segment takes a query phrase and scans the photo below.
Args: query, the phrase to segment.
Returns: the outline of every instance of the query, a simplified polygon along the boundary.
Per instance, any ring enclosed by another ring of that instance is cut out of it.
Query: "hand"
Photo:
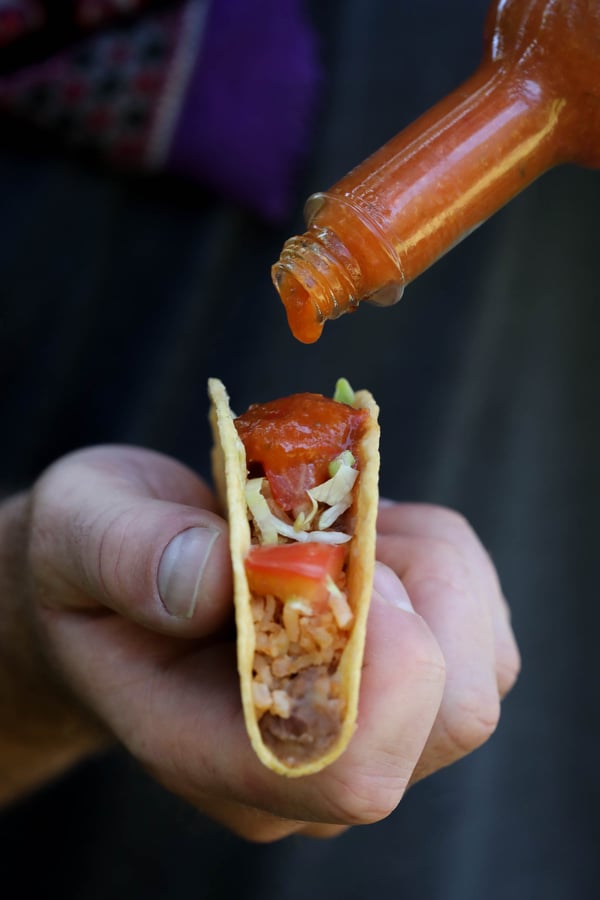
[[[411,778],[412,782],[461,758],[486,741],[494,731],[500,716],[500,702],[515,684],[520,668],[520,656],[510,622],[510,613],[494,565],[476,535],[463,517],[451,510],[423,504],[396,504],[382,500],[378,520],[378,558],[399,576],[416,612],[424,618],[435,637],[443,656],[446,669],[446,681],[441,704],[424,749]]]
[[[24,691],[32,716],[51,729],[52,723],[35,705],[34,696],[49,697],[71,727],[53,739],[67,741],[78,734],[77,746],[93,748],[115,737],[164,785],[238,833],[256,840],[270,840],[298,831],[327,835],[353,824],[377,821],[396,807],[410,781],[451,762],[484,741],[495,728],[500,698],[516,678],[518,656],[493,568],[472,532],[456,515],[435,508],[388,505],[380,511],[379,555],[385,564],[378,567],[369,626],[357,733],[342,758],[315,777],[289,780],[272,774],[259,763],[249,745],[242,718],[232,630],[231,580],[226,525],[217,514],[214,497],[205,484],[181,464],[148,451],[112,447],[78,452],[50,467],[17,510],[20,527],[10,529],[14,550],[8,563],[20,622],[12,631],[27,636],[12,668],[16,686],[18,673],[29,666],[26,682],[38,678],[39,691]]]

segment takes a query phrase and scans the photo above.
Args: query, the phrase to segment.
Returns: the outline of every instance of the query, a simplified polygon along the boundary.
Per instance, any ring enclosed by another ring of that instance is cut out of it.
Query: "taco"
[[[289,776],[307,775],[326,767],[344,751],[355,729],[366,626],[374,566],[379,464],[378,407],[368,391],[353,391],[343,378],[338,381],[334,398],[305,393],[251,406],[247,412],[235,418],[223,383],[210,378],[211,420],[214,438],[212,461],[215,483],[229,519],[237,637],[237,654],[244,716],[251,743],[261,761],[275,772]]]

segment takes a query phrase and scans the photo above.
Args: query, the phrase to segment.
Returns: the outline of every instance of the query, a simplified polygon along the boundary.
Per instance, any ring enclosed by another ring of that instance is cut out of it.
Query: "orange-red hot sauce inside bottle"
[[[273,270],[273,280],[284,304],[292,334],[304,343],[318,340],[325,321],[355,309],[362,299],[385,306],[399,301],[405,286],[542,173],[561,163],[570,162],[600,168],[600,0],[495,0],[486,18],[484,60],[472,77],[326,192],[310,196],[305,209],[308,231],[287,241]]]

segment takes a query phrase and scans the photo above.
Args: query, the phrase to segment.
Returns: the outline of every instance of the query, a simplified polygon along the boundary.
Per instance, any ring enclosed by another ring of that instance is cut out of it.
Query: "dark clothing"
[[[96,442],[134,442],[168,452],[208,475],[207,377],[223,378],[235,409],[296,390],[331,391],[338,375],[373,391],[382,408],[382,494],[451,505],[467,515],[498,565],[525,664],[520,682],[504,704],[499,731],[482,750],[411,789],[394,814],[378,825],[354,829],[332,843],[293,838],[271,846],[252,846],[228,834],[155,785],[123,754],[94,760],[9,810],[0,818],[0,878],[19,887],[19,895],[71,898],[294,898],[441,900],[585,900],[597,896],[599,873],[600,689],[596,659],[600,617],[597,595],[600,423],[598,410],[600,305],[600,175],[568,167],[546,175],[409,287],[400,305],[387,311],[367,307],[326,326],[322,340],[308,348],[292,340],[268,274],[285,238],[299,229],[301,201],[312,190],[324,189],[469,74],[479,61],[485,0],[403,3],[348,0],[314,5],[328,75],[311,158],[298,189],[297,215],[278,229],[180,182],[121,177],[34,146],[22,134],[4,138],[0,165],[2,196],[0,249],[2,477],[8,490],[27,484],[48,462],[75,447]]]

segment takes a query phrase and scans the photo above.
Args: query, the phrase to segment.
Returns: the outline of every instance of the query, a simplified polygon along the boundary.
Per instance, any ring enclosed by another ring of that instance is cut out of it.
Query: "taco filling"
[[[233,421],[245,450],[248,475],[244,491],[251,530],[251,546],[243,561],[251,597],[254,640],[252,697],[262,739],[275,755],[292,766],[324,754],[338,737],[345,714],[345,693],[340,688],[339,665],[357,614],[349,597],[347,579],[349,548],[356,526],[355,497],[361,474],[361,441],[372,417],[369,410],[317,394],[298,394],[268,403],[255,405]]]

